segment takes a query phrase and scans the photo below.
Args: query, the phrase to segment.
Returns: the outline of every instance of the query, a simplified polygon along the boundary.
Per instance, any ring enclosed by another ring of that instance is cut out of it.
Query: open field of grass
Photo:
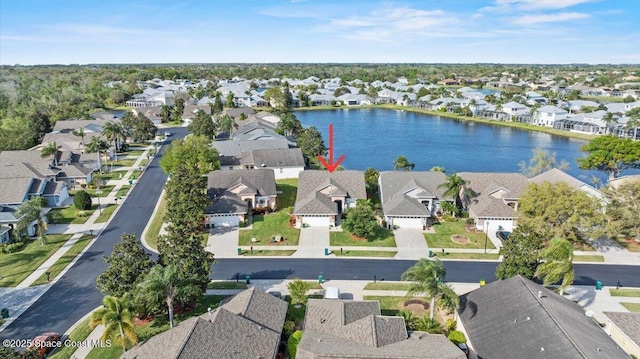
[[[481,232],[476,233],[467,231],[463,220],[460,219],[453,222],[443,222],[435,223],[433,227],[436,233],[435,234],[429,233],[424,233],[428,246],[431,248],[470,248],[479,249],[484,248],[485,242],[486,242],[487,249],[494,249],[495,247],[491,241],[487,239],[485,233]],[[455,243],[451,238],[455,234],[467,237],[470,241],[466,244]]]
[[[115,204],[109,204],[108,206],[103,209],[102,208],[102,213],[99,215],[95,221],[95,223],[103,223],[107,221],[111,216],[117,207]]]
[[[50,274],[50,280],[52,280],[67,267],[82,250],[90,243],[94,236],[88,235],[84,235],[60,258],[50,267],[48,271]],[[41,275],[31,286],[37,285],[46,284],[48,283],[46,274]]]
[[[612,296],[627,297],[640,297],[640,289],[629,289],[624,288],[620,289],[610,289],[610,295]]]
[[[163,195],[160,200],[160,205],[151,222],[145,235],[145,240],[148,245],[153,249],[157,250],[157,239],[167,211],[167,205],[166,200]]]
[[[269,245],[269,240],[276,236],[281,236],[286,239],[283,245],[297,245],[299,241],[300,230],[289,226],[288,223],[290,216],[283,211],[262,215],[254,215],[252,229],[248,229],[240,230],[239,237],[239,243],[241,246],[262,245]],[[256,238],[257,242],[251,242],[251,238]],[[275,247],[281,244],[274,244]]]
[[[2,268],[2,272],[0,280],[0,287],[13,287],[21,282],[43,263],[65,243],[73,235],[67,234],[61,234],[57,235],[47,235],[46,244],[42,245],[40,240],[34,240],[29,242],[24,249],[16,253],[4,254],[0,253],[0,268]]]
[[[330,246],[341,246],[386,247],[396,247],[396,243],[394,238],[393,231],[378,227],[376,230],[376,234],[374,237],[367,240],[354,240],[349,232],[345,231],[339,232],[330,231]]]
[[[332,253],[337,256],[354,257],[394,257],[397,253],[397,251],[371,251],[361,250],[363,251],[357,250],[358,251],[346,250],[341,252],[340,250],[332,250]]]

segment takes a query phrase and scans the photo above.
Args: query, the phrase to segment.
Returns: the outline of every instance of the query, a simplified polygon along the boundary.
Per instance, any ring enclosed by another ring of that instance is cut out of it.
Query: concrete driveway
[[[237,251],[239,238],[239,227],[217,227],[211,229],[209,235],[207,245],[205,250],[214,254],[215,258],[231,258],[238,257]]]
[[[422,229],[413,229],[407,228],[405,229],[398,229],[394,230],[395,241],[398,252],[394,258],[403,259],[411,259],[428,258],[428,248]]]
[[[330,241],[329,228],[327,227],[312,227],[301,228],[300,237],[297,251],[291,257],[304,258],[324,258],[334,255],[325,256],[324,253],[325,248],[329,248]]]

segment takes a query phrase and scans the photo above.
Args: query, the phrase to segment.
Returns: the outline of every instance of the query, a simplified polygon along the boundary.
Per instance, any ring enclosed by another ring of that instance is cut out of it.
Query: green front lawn
[[[433,224],[436,234],[428,233],[424,233],[428,246],[431,248],[474,248],[478,249],[483,248],[486,242],[487,249],[495,249],[493,243],[486,237],[485,233],[481,232],[474,233],[466,231],[464,220],[458,220],[454,222],[441,222]],[[455,234],[465,236],[469,240],[467,244],[462,244],[454,242],[451,238]]]
[[[367,250],[359,251],[354,251],[348,250],[340,252],[339,250],[332,250],[332,253],[337,256],[356,257],[394,257],[397,253],[397,251],[365,251]]]
[[[330,246],[359,246],[382,247],[396,247],[393,231],[378,227],[376,230],[376,235],[368,240],[357,240],[352,238],[350,233],[346,231],[339,232],[331,231],[330,234]]]
[[[52,224],[84,224],[88,219],[92,215],[93,211],[97,209],[97,204],[94,204],[91,210],[81,211],[77,209],[74,205],[64,208],[57,208],[53,209],[48,213],[52,221]]]
[[[293,207],[295,203],[296,193],[297,191],[298,179],[281,179],[276,181],[276,185],[277,191],[283,192],[278,194],[277,199],[277,204],[279,209],[285,209],[289,207]]]
[[[87,246],[94,237],[90,235],[84,235],[60,258],[47,270],[50,274],[49,278],[52,280],[61,272],[66,268],[68,264],[72,262],[77,255]],[[32,286],[44,284],[48,283],[46,274],[42,274],[32,285]]]
[[[105,185],[107,186],[103,186],[100,188],[100,192],[98,195],[98,190],[94,188],[89,188],[83,190],[88,193],[92,198],[98,197],[106,197],[111,191],[115,186],[113,185]],[[74,196],[78,191],[79,190],[75,190],[71,191],[69,191],[69,196]],[[97,200],[93,200],[94,204],[97,203]]]
[[[610,289],[610,296],[629,297],[640,297],[640,289]]]
[[[144,152],[144,150],[141,150],[135,149],[133,150],[128,150],[128,151],[124,153],[124,155],[129,156],[137,157],[141,156]],[[119,156],[122,154],[118,154]]]
[[[418,297],[414,297],[408,298],[404,296],[364,296],[363,299],[366,300],[375,300],[379,301],[382,315],[394,316],[398,315],[399,311],[404,309],[404,303],[413,299],[418,299],[423,301],[427,301],[429,299]]]
[[[108,221],[112,214],[115,210],[117,206],[114,204],[109,204],[106,208],[102,209],[101,213],[95,221],[94,223],[102,223]]]
[[[136,161],[136,159],[120,159],[120,157],[118,161],[113,161],[113,167],[129,167],[133,166]],[[120,154],[118,155],[121,156]]]
[[[21,282],[43,263],[65,243],[73,235],[69,234],[63,234],[59,235],[47,235],[47,244],[41,246],[41,241],[37,239],[29,242],[24,249],[16,253],[4,254],[0,253],[0,268],[2,268],[0,283],[0,287],[11,287],[15,286]]]
[[[297,245],[299,241],[300,230],[289,226],[288,223],[290,216],[284,211],[262,215],[254,215],[252,229],[240,230],[239,237],[239,245],[243,246],[260,245],[269,245],[269,240],[276,236],[281,236],[287,240],[283,241],[285,245]],[[251,238],[256,238],[257,242],[251,242]]]
[[[640,303],[633,303],[621,302],[620,304],[625,307],[625,308],[631,312],[640,312]]]

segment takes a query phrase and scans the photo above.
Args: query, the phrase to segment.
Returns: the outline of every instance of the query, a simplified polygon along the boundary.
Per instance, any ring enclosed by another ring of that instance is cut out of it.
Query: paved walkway
[[[47,234],[72,234],[71,238],[64,244],[33,272],[14,288],[0,288],[0,301],[2,308],[9,308],[10,316],[0,328],[0,332],[18,317],[50,288],[51,284],[30,287],[34,282],[50,269],[83,235],[93,233],[95,237],[71,263],[54,278],[50,278],[52,283],[65,274],[67,270],[98,238],[101,232],[106,226],[108,221],[101,223],[95,223],[103,209],[112,204],[117,204],[117,193],[124,186],[129,184],[128,180],[132,174],[141,168],[140,164],[147,159],[147,153],[156,146],[150,145],[131,167],[120,167],[118,171],[122,171],[122,178],[109,180],[106,185],[115,185],[108,195],[100,198],[99,210],[94,211],[87,219],[84,224],[49,224],[47,230]],[[137,172],[137,176],[141,176],[144,172]],[[118,211],[117,207],[111,217]]]
[[[429,253],[429,249],[422,230],[418,229],[410,229],[397,229],[393,231],[394,233],[397,249],[397,253],[395,258],[402,259],[412,259],[427,258]]]
[[[330,245],[329,227],[312,227],[301,228],[299,242],[297,250],[292,256],[298,258],[319,258],[334,257],[333,253],[325,257],[325,248],[328,249]]]

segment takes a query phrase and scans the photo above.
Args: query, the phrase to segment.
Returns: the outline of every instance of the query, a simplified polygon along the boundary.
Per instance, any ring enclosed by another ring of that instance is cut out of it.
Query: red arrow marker
[[[326,169],[331,173],[336,169],[345,158],[345,155],[340,156],[338,160],[334,164],[333,159],[333,125],[329,123],[329,162],[327,162],[322,156],[318,155],[317,158]]]

